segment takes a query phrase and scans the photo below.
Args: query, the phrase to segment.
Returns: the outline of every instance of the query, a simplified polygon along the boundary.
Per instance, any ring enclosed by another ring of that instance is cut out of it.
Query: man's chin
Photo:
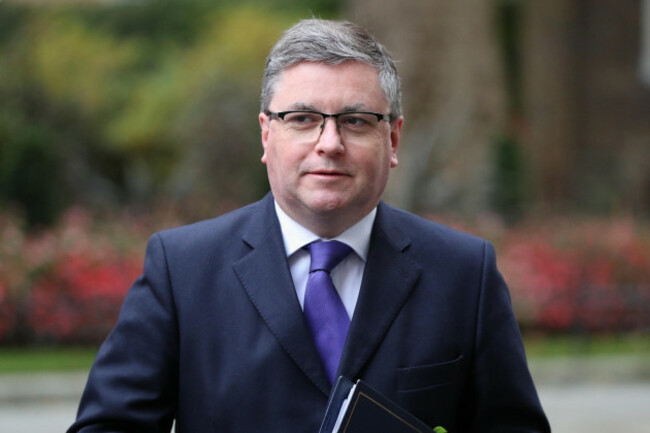
[[[313,213],[331,216],[331,215],[342,212],[346,209],[345,203],[338,197],[334,197],[330,198],[323,198],[316,200],[311,201],[308,203],[308,207]]]

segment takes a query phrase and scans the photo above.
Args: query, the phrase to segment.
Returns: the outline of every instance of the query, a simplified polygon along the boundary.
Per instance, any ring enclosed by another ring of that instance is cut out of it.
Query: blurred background
[[[262,197],[268,189],[257,120],[261,76],[266,55],[283,30],[303,17],[346,18],[365,26],[394,54],[403,82],[405,120],[399,166],[392,171],[385,201],[492,241],[499,252],[499,266],[508,284],[540,394],[556,432],[650,431],[650,245],[650,0],[556,0],[548,3],[523,0],[264,0],[59,0],[0,0],[0,426],[3,431],[61,431],[71,422],[87,370],[98,347],[115,322],[124,295],[141,270],[147,238],[157,230],[216,216]]]

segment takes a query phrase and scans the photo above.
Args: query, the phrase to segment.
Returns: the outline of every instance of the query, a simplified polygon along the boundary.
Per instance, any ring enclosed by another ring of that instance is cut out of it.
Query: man
[[[177,432],[317,432],[333,382],[339,374],[353,380],[361,378],[431,426],[442,426],[451,432],[542,432],[550,431],[527,368],[523,347],[505,285],[496,268],[493,249],[485,241],[454,231],[379,202],[391,168],[396,166],[402,123],[399,80],[391,57],[366,31],[350,23],[306,19],[285,32],[269,56],[262,85],[261,139],[272,193],[263,200],[213,220],[155,234],[149,242],[143,274],[129,291],[116,327],[97,354],[72,432],[168,432],[175,418]],[[328,261],[335,254],[334,266],[314,264]]]

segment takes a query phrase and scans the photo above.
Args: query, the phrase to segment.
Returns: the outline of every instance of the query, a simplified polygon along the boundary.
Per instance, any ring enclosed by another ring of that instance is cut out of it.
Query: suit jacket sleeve
[[[174,301],[171,293],[164,249],[159,235],[153,235],[148,244],[143,273],[131,288],[122,307],[118,323],[99,351],[81,400],[77,421],[67,432],[170,432],[176,407],[175,399],[177,386],[178,336],[175,318]]]
[[[492,246],[486,242],[484,261],[478,307],[473,369],[473,387],[475,391],[475,414],[470,431],[550,432],[550,428],[543,412],[528,368],[522,340],[512,308],[508,289],[496,266],[495,254]]]

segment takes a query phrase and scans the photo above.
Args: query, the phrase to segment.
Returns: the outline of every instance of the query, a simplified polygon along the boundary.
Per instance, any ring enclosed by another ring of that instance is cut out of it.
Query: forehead
[[[380,84],[377,69],[367,64],[355,61],[347,61],[337,65],[331,65],[315,62],[302,62],[285,69],[281,74],[275,86],[271,105],[274,110],[284,110],[303,107],[327,111],[337,111],[353,109],[378,110],[385,111],[389,106]]]

